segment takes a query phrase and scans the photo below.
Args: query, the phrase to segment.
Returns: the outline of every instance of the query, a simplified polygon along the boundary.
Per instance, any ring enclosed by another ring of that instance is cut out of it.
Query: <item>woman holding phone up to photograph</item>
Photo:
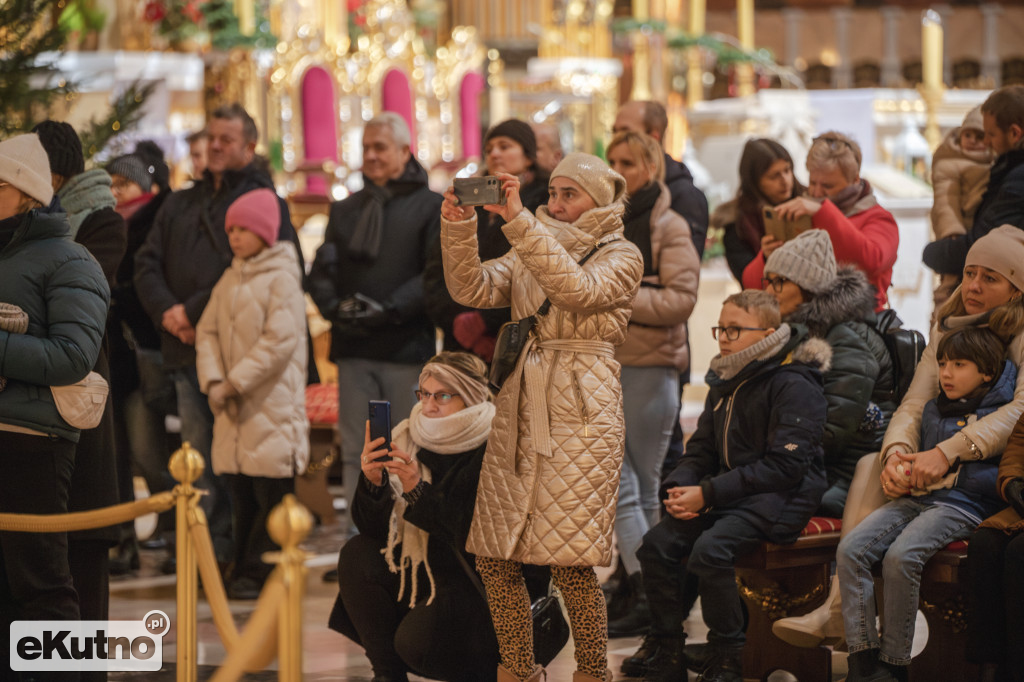
[[[369,421],[360,460],[361,474],[352,509],[353,519],[360,532],[343,546],[338,557],[339,593],[328,626],[363,646],[371,663],[375,682],[404,682],[409,672],[434,679],[471,682],[491,675],[498,660],[497,644],[486,606],[455,552],[462,552],[468,534],[484,450],[495,411],[486,377],[487,367],[478,357],[462,352],[444,352],[429,360],[421,372],[416,403],[409,417],[393,428],[389,453],[383,436],[371,441]],[[464,554],[469,566],[473,555]]]
[[[739,163],[740,186],[735,198],[718,206],[711,216],[711,226],[723,230],[723,244],[728,265],[737,281],[742,281],[743,272],[747,265],[759,254],[765,231],[763,209],[768,206],[774,207],[804,193],[805,187],[794,177],[792,157],[783,145],[769,138],[756,138],[746,141]]]
[[[832,130],[816,138],[808,152],[806,166],[809,173],[808,195],[796,197],[774,208],[776,215],[783,220],[795,221],[804,216],[810,216],[813,228],[825,230],[830,236],[836,261],[861,268],[876,291],[876,312],[885,307],[899,240],[898,227],[891,213],[878,204],[870,184],[859,176],[862,157],[859,145],[852,138]],[[762,251],[744,269],[742,281],[744,288],[761,288],[766,258],[784,242],[765,234],[761,242]]]
[[[610,564],[613,525],[624,444],[621,387],[614,347],[625,339],[631,307],[643,273],[643,259],[638,248],[623,237],[625,180],[597,157],[577,152],[566,157],[551,173],[548,204],[534,215],[522,207],[517,177],[499,174],[507,203],[484,207],[507,220],[502,229],[513,249],[501,258],[481,263],[476,242],[476,215],[472,208],[460,206],[451,187],[442,206],[442,246],[446,283],[453,298],[464,305],[486,308],[511,305],[513,320],[535,315],[547,298],[551,310],[539,316],[496,400],[496,417],[485,455],[467,549],[476,555],[501,653],[498,681],[541,680],[544,674],[533,658],[530,606],[521,571],[522,564],[549,565],[568,612],[575,645],[575,682],[609,681],[605,603],[593,566]]]

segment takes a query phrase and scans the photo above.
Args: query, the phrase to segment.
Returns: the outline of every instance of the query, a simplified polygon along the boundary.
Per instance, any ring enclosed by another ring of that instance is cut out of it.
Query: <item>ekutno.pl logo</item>
[[[163,662],[163,636],[170,628],[170,620],[164,612],[153,609],[140,621],[14,621],[10,630],[10,667],[16,671],[159,671]]]

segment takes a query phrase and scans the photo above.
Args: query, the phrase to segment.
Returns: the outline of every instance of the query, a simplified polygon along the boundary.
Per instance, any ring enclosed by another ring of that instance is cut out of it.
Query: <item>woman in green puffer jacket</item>
[[[109,290],[101,269],[85,248],[71,241],[66,214],[48,210],[53,194],[48,158],[37,136],[31,133],[0,142],[0,291],[4,302],[17,306],[29,317],[25,334],[0,330],[0,374],[8,380],[0,398],[0,513],[52,514],[65,512],[79,431],[60,418],[49,387],[76,383],[87,375],[98,357],[107,315]],[[13,620],[63,620],[79,618],[78,598],[68,569],[66,535],[61,533],[27,533],[1,532],[0,559],[9,587],[0,598],[0,611]]]

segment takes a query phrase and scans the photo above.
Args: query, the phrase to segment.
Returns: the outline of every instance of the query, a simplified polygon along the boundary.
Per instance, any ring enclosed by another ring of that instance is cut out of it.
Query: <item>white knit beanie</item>
[[[766,262],[764,271],[780,275],[795,283],[803,289],[812,293],[820,293],[830,288],[837,276],[837,266],[829,234],[825,230],[813,229],[801,233],[771,253]]]
[[[961,125],[961,129],[970,129],[983,130],[983,117],[981,111],[981,106],[979,105],[970,110],[966,115]]]
[[[551,179],[558,177],[565,177],[579,184],[594,200],[598,207],[603,207],[621,199],[625,192],[626,184],[625,179],[618,173],[613,170],[600,158],[583,152],[574,152],[566,156],[555,168],[550,175]]]
[[[0,142],[0,181],[8,183],[27,195],[47,206],[51,203],[53,192],[48,156],[37,135],[33,133],[16,136]]]

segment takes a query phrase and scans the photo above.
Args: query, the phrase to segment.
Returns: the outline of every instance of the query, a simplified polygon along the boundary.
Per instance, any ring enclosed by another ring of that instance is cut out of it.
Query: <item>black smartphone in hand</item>
[[[381,437],[385,438],[385,447],[390,453],[391,447],[390,441],[392,431],[390,401],[370,400],[369,405],[370,439],[371,442]],[[391,461],[392,457],[389,455],[384,455],[373,461]]]

